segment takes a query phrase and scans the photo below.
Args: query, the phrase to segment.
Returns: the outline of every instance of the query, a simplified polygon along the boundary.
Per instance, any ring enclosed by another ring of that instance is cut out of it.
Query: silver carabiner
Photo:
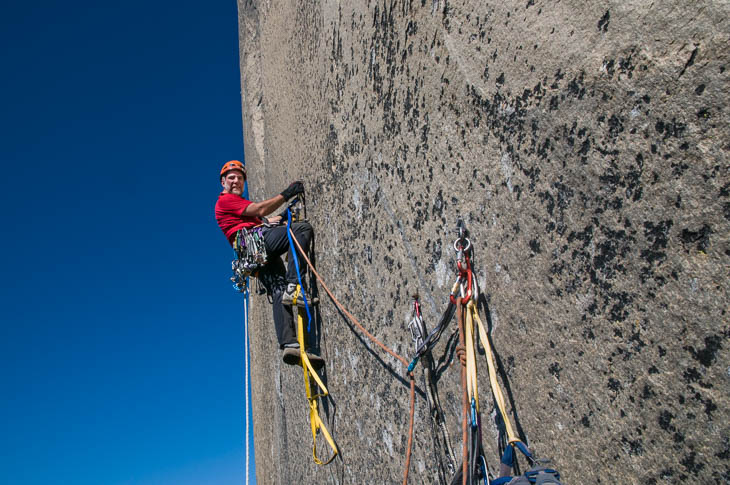
[[[415,316],[408,325],[410,332],[411,330],[412,338],[418,350],[423,341],[423,336],[421,332],[422,325],[419,318]]]
[[[470,249],[471,245],[471,243],[469,239],[465,237],[462,237],[458,238],[454,241],[453,246],[457,253],[462,252],[466,252]],[[460,245],[458,244],[463,241],[467,242],[465,246],[463,243]]]

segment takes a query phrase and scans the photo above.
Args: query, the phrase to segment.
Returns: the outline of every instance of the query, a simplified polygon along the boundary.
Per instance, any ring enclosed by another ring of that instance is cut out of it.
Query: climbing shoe
[[[292,306],[294,298],[296,294],[297,285],[292,283],[288,283],[287,287],[282,296],[282,305],[287,306]],[[318,298],[312,298],[308,295],[306,295],[307,301],[312,306],[316,305],[320,302]],[[301,295],[297,297],[297,307],[305,307],[304,300]]]
[[[286,306],[290,306],[293,304],[293,300],[296,293],[296,284],[288,283],[287,287],[282,296],[282,304]]]
[[[301,365],[300,351],[298,346],[296,347],[286,347],[283,349],[282,356],[283,362],[289,365]],[[315,354],[307,353],[310,362],[315,369],[319,369],[324,366],[325,362],[323,358]]]

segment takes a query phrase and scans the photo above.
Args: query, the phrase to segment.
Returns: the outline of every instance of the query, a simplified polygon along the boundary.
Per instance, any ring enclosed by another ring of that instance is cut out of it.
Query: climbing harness
[[[424,352],[421,359],[424,369],[424,377],[427,391],[426,395],[428,403],[434,452],[438,463],[438,472],[442,483],[446,483],[447,476],[452,476],[455,472],[455,460],[445,419],[444,411],[441,406],[437,390],[433,357],[429,349]],[[418,294],[413,294],[413,317],[408,326],[411,332],[416,349],[422,348],[427,330],[421,312]],[[445,454],[447,464],[444,464],[442,459]]]

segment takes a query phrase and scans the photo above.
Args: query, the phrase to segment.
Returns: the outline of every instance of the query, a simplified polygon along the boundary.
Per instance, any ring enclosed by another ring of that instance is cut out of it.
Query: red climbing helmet
[[[226,173],[232,170],[238,170],[242,172],[245,180],[247,177],[246,171],[243,163],[237,160],[232,160],[225,163],[222,168],[220,172],[220,177],[223,178]]]

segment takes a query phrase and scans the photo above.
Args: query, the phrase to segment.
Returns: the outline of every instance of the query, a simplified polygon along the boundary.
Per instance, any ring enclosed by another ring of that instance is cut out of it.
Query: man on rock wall
[[[224,164],[220,173],[220,181],[223,188],[215,206],[215,216],[218,224],[232,246],[239,230],[250,230],[255,227],[265,224],[261,231],[265,246],[268,260],[267,264],[258,272],[257,276],[272,299],[274,326],[284,362],[291,365],[300,364],[299,345],[297,341],[292,310],[292,305],[298,279],[297,272],[292,255],[288,254],[288,264],[286,270],[280,256],[289,250],[289,245],[286,225],[281,225],[285,216],[266,217],[287,201],[304,192],[303,184],[299,181],[294,182],[278,195],[261,202],[253,202],[242,197],[246,176],[246,169],[240,161],[232,160]],[[293,233],[305,252],[309,251],[313,230],[309,222],[296,222],[291,225]],[[323,358],[308,353],[309,360],[314,367],[320,367],[325,363]]]

